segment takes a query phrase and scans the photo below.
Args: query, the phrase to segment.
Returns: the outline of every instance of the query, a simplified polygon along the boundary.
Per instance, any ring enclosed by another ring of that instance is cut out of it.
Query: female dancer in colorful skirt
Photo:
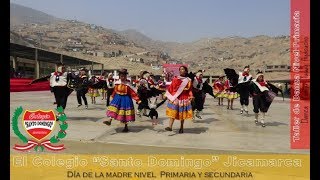
[[[223,105],[223,99],[225,96],[225,82],[224,77],[226,76],[222,75],[218,77],[220,78],[216,80],[213,85],[214,96],[218,98],[218,106]]]
[[[91,98],[92,102],[92,104],[96,104],[96,97],[99,97],[100,95],[99,90],[98,92],[98,88],[96,88],[93,86],[99,82],[99,80],[96,76],[92,76],[90,80],[89,79],[91,86],[89,86],[88,93]]]
[[[107,87],[105,86],[104,86],[99,89],[99,90],[102,96],[102,100],[106,99],[106,91]],[[106,81],[107,78],[106,75],[107,72],[105,70],[98,78],[99,81]]]
[[[173,78],[172,82],[168,88],[165,95],[167,97],[168,101],[167,107],[166,110],[166,115],[170,118],[169,127],[166,127],[165,130],[170,131],[172,131],[172,127],[175,119],[180,121],[181,125],[180,128],[179,133],[183,133],[183,130],[184,120],[191,119],[193,118],[192,107],[191,102],[194,98],[192,91],[192,85],[191,80],[188,76],[187,78],[188,71],[187,67],[183,66],[179,67],[180,75]]]
[[[115,83],[113,94],[111,95],[112,99],[109,106],[108,106],[106,114],[111,119],[107,121],[102,122],[107,125],[111,125],[112,118],[113,119],[117,120],[125,124],[125,126],[123,130],[123,132],[128,132],[129,130],[127,124],[128,122],[132,122],[135,121],[135,114],[134,105],[132,99],[134,99],[139,105],[141,102],[137,94],[134,89],[130,84],[130,83],[127,79],[127,75],[128,73],[126,69],[123,69],[119,71],[119,75],[120,79],[117,81]]]
[[[233,85],[234,83],[230,81],[232,80],[227,79],[225,82],[225,96],[224,96],[228,101],[227,109],[229,109],[233,110],[233,103],[234,99],[235,99],[239,97],[239,95],[236,91],[236,90]]]

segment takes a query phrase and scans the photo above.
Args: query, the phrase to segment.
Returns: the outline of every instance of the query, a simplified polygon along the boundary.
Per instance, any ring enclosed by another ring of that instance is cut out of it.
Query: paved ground
[[[290,149],[289,132],[289,111],[290,105],[288,99],[276,98],[273,104],[272,104],[266,117],[266,128],[254,124],[254,115],[252,111],[252,101],[250,98],[250,110],[249,115],[241,115],[239,111],[239,99],[235,100],[234,110],[227,110],[225,106],[217,106],[217,100],[210,97],[206,98],[205,108],[203,114],[203,118],[185,122],[185,127],[184,134],[178,134],[180,122],[175,122],[173,132],[168,132],[163,129],[168,126],[168,119],[165,115],[165,104],[158,109],[159,115],[159,124],[153,127],[151,121],[148,117],[136,118],[136,122],[129,124],[129,133],[121,133],[123,125],[114,120],[111,126],[107,126],[102,123],[105,118],[106,109],[105,103],[99,96],[95,105],[91,104],[91,100],[88,97],[89,109],[85,109],[84,106],[77,108],[77,103],[75,93],[72,93],[69,97],[66,112],[68,119],[69,127],[67,131],[67,136],[63,139],[63,143],[67,148],[65,153],[171,153],[238,153],[296,153],[309,154],[309,150],[294,150]],[[25,111],[27,109],[32,110],[41,109],[46,110],[55,108],[53,94],[47,91],[40,91],[36,92],[22,92],[10,93],[10,110],[11,118],[14,111],[17,107],[22,106]],[[11,139],[11,144],[20,143],[10,127]],[[11,152],[16,153],[13,149]]]

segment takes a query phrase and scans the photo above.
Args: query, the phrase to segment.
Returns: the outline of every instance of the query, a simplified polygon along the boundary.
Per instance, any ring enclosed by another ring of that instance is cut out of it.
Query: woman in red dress
[[[194,97],[192,91],[192,84],[191,80],[188,76],[187,78],[188,71],[187,67],[183,66],[179,67],[180,75],[173,78],[172,82],[168,88],[165,94],[168,100],[168,102],[166,110],[166,115],[170,118],[169,127],[166,127],[165,130],[170,131],[172,131],[172,127],[174,122],[174,120],[180,120],[181,125],[180,128],[179,133],[183,133],[183,130],[184,120],[191,119],[192,119],[193,115],[192,109],[191,102]]]

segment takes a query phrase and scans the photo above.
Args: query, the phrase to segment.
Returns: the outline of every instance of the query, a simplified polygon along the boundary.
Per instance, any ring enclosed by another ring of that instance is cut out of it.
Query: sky
[[[290,0],[10,0],[10,2],[29,7],[63,19],[73,19],[111,29],[118,30],[134,29],[155,40],[178,42],[189,42],[198,40],[202,38],[211,38],[235,36],[250,37],[261,35],[276,36],[289,35],[290,21]]]

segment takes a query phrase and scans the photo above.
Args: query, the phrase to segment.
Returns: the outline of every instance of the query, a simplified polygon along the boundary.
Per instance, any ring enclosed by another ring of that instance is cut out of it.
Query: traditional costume
[[[224,79],[224,75],[222,75],[218,77],[220,78],[216,80],[215,79],[213,86],[214,96],[218,98],[218,106],[223,105],[223,98],[225,98],[225,81],[222,79]]]
[[[170,118],[181,120],[192,119],[193,116],[191,102],[190,98],[193,98],[192,87],[191,79],[187,77],[177,76],[173,78],[173,79],[165,94],[168,100],[168,102],[166,110],[166,115]]]
[[[250,69],[249,70],[249,66],[245,66],[244,70],[243,72],[239,72],[238,84],[237,86],[240,97],[240,102],[241,106],[240,113],[242,114],[244,110],[248,115],[249,96],[249,84],[252,79],[252,77],[249,73]]]
[[[273,100],[273,99],[276,95],[270,89],[269,91],[269,86],[267,82],[264,79],[261,81],[258,80],[259,76],[263,76],[263,74],[262,72],[258,72],[258,73],[255,80],[254,78],[250,84],[250,94],[252,95],[253,99],[253,104],[254,108],[253,110],[255,114],[255,122],[257,125],[258,121],[259,111],[260,111],[262,115],[261,120],[262,127],[265,127],[264,118],[265,120],[265,114],[268,110]]]
[[[94,85],[99,82],[99,79],[94,76],[92,76],[90,80],[90,81],[92,85],[93,86],[89,86],[88,93],[91,98],[92,98],[92,102],[93,104],[97,103],[95,101],[95,97],[99,97],[100,95],[99,90],[98,92],[98,88],[95,88]]]
[[[105,98],[105,94],[106,94],[107,87],[104,86],[100,88],[99,91],[100,92],[102,96],[102,100],[106,99]],[[98,77],[98,80],[101,81],[105,81],[106,80],[105,75],[105,73],[102,74],[102,75]]]
[[[202,119],[201,115],[200,115],[203,109],[204,102],[203,104],[203,102],[204,100],[202,88],[203,88],[203,81],[201,76],[203,75],[202,72],[197,72],[195,78],[194,76],[193,85],[192,91],[194,96],[194,100],[192,104],[192,109],[194,113],[194,117],[195,116],[200,119]]]
[[[149,104],[148,100],[150,97],[150,85],[148,81],[150,76],[149,72],[145,71],[143,71],[142,73],[141,71],[140,77],[138,80],[137,86],[138,90],[137,89],[138,96],[141,101],[141,102],[138,107],[137,111],[137,115],[141,116],[141,113],[143,109],[143,115],[146,116],[147,116],[147,114],[146,110],[149,109]]]
[[[63,67],[64,69],[63,64],[59,64],[58,66],[58,70],[55,72],[51,73],[50,78],[50,86],[52,89],[52,91],[54,94],[57,106],[57,108],[61,106],[64,110],[66,107],[68,95],[69,96],[73,90],[67,87],[67,83],[70,78],[71,80],[71,74],[66,72],[64,72]]]
[[[85,106],[86,110],[88,107],[87,99],[85,95],[88,91],[88,88],[89,82],[88,78],[86,74],[79,74],[78,79],[79,80],[77,80],[79,84],[77,85],[76,90],[77,93],[76,94],[78,103],[78,107],[82,106],[82,103],[81,98],[83,99]],[[81,71],[86,71],[85,69],[81,69]]]
[[[134,99],[138,104],[141,102],[136,92],[133,87],[132,87],[128,81],[123,82],[120,80],[116,80],[114,90],[111,96],[113,98],[109,105],[107,109],[106,115],[109,117],[122,122],[123,123],[131,122],[135,121],[135,114],[134,105],[132,99]]]
[[[224,98],[225,96],[225,81],[223,81],[219,79],[218,79],[214,81],[213,88],[214,93],[215,97],[220,98]],[[223,77],[224,76],[220,76],[219,78]]]
[[[228,78],[225,82],[225,88],[224,86],[225,90],[225,94],[224,97],[228,99],[235,99],[239,97],[239,95],[233,87],[234,87],[230,80]]]
[[[107,88],[107,95],[106,102],[106,106],[109,106],[110,102],[110,98],[114,90],[115,86],[115,81],[113,77],[110,77],[114,74],[110,73],[109,74],[107,80],[106,78]]]

